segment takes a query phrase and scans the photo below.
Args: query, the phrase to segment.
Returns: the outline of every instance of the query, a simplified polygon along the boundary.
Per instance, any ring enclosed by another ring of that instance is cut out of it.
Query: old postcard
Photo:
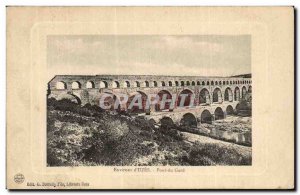
[[[7,7],[7,189],[294,189],[294,7]]]

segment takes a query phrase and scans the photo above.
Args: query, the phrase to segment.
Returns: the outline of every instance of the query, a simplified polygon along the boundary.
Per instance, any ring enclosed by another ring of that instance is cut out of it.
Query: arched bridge
[[[128,112],[143,112],[147,113],[147,118],[157,122],[163,119],[167,121],[171,119],[173,123],[185,123],[185,120],[191,122],[195,119],[198,123],[216,120],[234,112],[241,98],[245,98],[247,94],[252,92],[252,83],[251,78],[239,77],[210,77],[188,76],[165,76],[143,75],[93,75],[89,76],[85,75],[56,75],[48,84],[48,98],[52,97],[58,100],[66,98],[83,105],[88,103],[92,105],[99,105],[100,98],[105,94],[112,94],[112,99],[106,101],[112,104],[115,100],[120,100],[120,94],[126,94],[129,98],[128,103],[134,95],[139,94],[142,96],[143,108],[134,108]],[[146,100],[150,94],[157,94],[161,101],[165,95],[166,99],[171,99],[176,96],[176,102],[174,108],[170,109],[170,105],[166,104],[163,109],[159,102],[156,106],[152,107],[148,110],[145,109]],[[186,98],[183,102],[183,107],[179,107],[182,95],[194,98]],[[128,108],[128,104],[124,105],[120,104],[120,109]]]

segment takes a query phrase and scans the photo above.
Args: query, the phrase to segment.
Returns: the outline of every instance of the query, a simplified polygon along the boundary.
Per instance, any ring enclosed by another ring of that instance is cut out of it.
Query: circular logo
[[[24,175],[20,173],[16,174],[14,177],[14,181],[19,184],[23,183],[25,179]]]

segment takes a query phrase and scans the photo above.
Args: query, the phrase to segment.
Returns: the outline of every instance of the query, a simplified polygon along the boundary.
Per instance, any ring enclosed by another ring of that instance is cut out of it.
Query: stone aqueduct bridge
[[[164,94],[169,100],[176,94],[177,99],[174,110],[169,108],[167,103],[164,110],[160,109],[160,104],[150,108],[150,110],[138,110],[147,113],[146,117],[160,123],[162,119],[177,124],[187,123],[192,125],[207,122],[224,118],[228,115],[232,114],[236,109],[241,98],[245,98],[246,95],[252,91],[251,82],[251,78],[237,77],[210,77],[188,76],[166,76],[140,75],[95,75],[91,76],[83,75],[56,75],[48,84],[48,98],[52,97],[58,100],[66,98],[83,105],[89,103],[92,105],[99,105],[99,100],[103,94],[110,94],[114,97],[110,102],[111,105],[119,96],[119,94],[127,94],[129,98],[137,94],[141,94],[143,101],[143,107],[149,94],[158,94],[161,100]],[[179,107],[180,97],[181,94],[186,94],[188,98],[184,102],[184,107]],[[126,105],[120,105],[121,109],[126,109]],[[194,97],[192,107],[191,101],[189,97]],[[134,107],[130,112],[137,111]]]

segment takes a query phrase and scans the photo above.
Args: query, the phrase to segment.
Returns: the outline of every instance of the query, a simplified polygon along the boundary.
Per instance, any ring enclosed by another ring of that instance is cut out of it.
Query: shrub
[[[64,99],[56,101],[56,103],[54,105],[54,109],[56,110],[69,111],[74,112],[79,105],[75,103],[68,99]]]
[[[85,116],[97,116],[97,114],[103,113],[104,110],[102,108],[95,105],[92,105],[88,103],[83,106],[80,105],[68,99],[57,100],[53,98],[49,98],[48,100],[47,98],[47,103],[48,109],[53,110],[68,111]]]
[[[87,146],[82,143],[83,138],[90,136],[84,133],[85,129],[76,124],[67,123],[63,122],[57,122],[54,124],[52,120],[48,121],[47,142],[47,165],[54,166],[73,165],[69,162],[74,162],[80,160],[84,156],[83,151]]]
[[[127,124],[118,120],[112,118],[108,118],[101,123],[96,131],[92,132],[92,136],[88,138],[85,142],[92,145],[87,151],[86,149],[86,155],[85,159],[91,161],[95,162],[99,164],[112,165],[116,163],[120,163],[123,157],[124,149],[120,148],[120,145],[124,144],[122,139],[126,137],[129,132],[129,128]]]
[[[183,140],[182,133],[181,135],[180,131],[177,130],[172,128],[166,128],[168,129],[161,128],[162,133],[169,136],[174,139],[178,141],[182,141]]]
[[[127,124],[125,123],[123,123],[119,120],[112,120],[112,121],[104,123],[102,128],[104,129],[104,133],[107,140],[112,141],[117,141],[127,134],[128,134],[129,130],[129,128]]]
[[[226,147],[215,144],[202,144],[198,142],[196,142],[189,153],[188,162],[192,165],[196,166],[203,165],[201,166],[214,165],[251,165],[251,158],[246,158],[240,154],[234,149],[229,147]]]

